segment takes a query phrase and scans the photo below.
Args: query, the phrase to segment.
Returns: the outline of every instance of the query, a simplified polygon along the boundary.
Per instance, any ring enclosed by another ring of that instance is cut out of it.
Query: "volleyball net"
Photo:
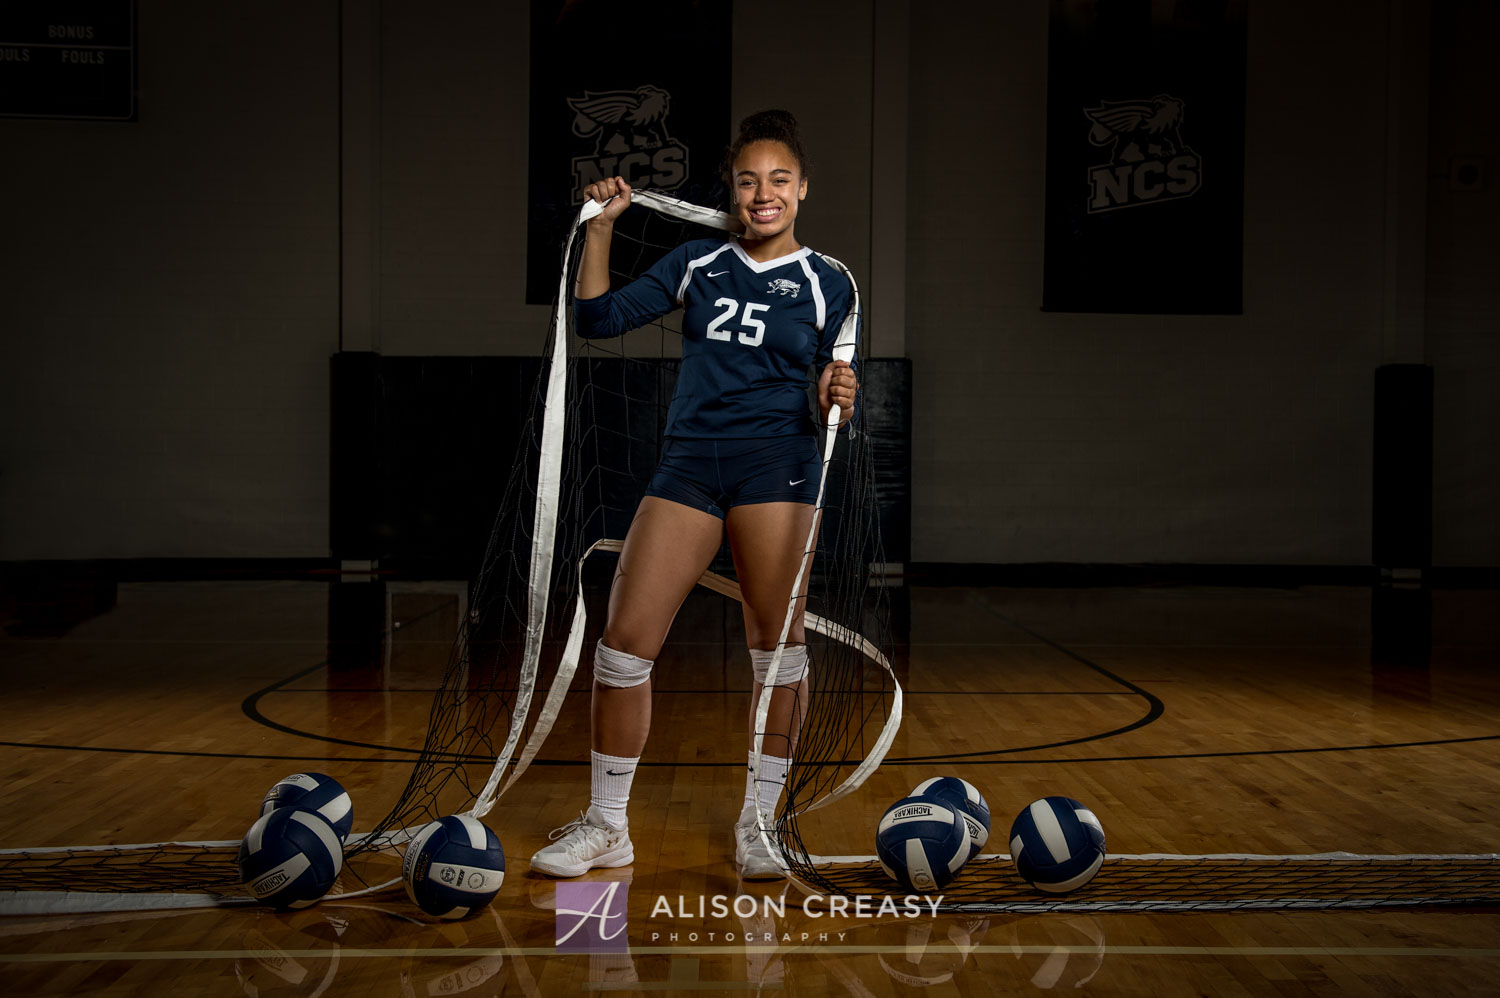
[[[429,707],[423,744],[403,788],[368,832],[350,838],[334,898],[391,887],[392,858],[415,830],[447,813],[487,814],[535,762],[563,709],[586,650],[601,630],[614,558],[658,458],[681,356],[679,312],[612,341],[577,337],[568,301],[581,247],[581,215],[563,254],[541,365],[479,564],[462,600],[456,633]],[[805,719],[784,794],[774,814],[759,814],[762,832],[784,858],[789,877],[806,892],[880,896],[898,891],[871,857],[840,855],[846,843],[818,840],[823,824],[805,817],[855,792],[880,763],[901,722],[902,692],[893,670],[888,595],[877,570],[883,563],[871,438],[855,420],[852,432],[822,434],[823,471],[814,530],[804,548],[805,601],[788,597],[781,646],[797,613],[802,615],[808,645],[810,692],[800,711]],[[1086,890],[1064,897],[1041,896],[1017,877],[1006,856],[979,856],[943,892],[943,908],[954,911],[1151,910],[1354,907],[1500,903],[1500,856],[1364,856],[1324,854],[1312,856],[1111,856]],[[233,867],[238,842],[167,843],[0,851],[0,912],[187,906],[250,900]],[[616,225],[610,268],[615,287],[633,279],[671,249],[695,237],[732,231],[735,220],[721,212],[638,191]],[[726,569],[704,573],[700,586],[730,602],[739,599],[739,581]],[[846,359],[859,353],[857,300],[839,346]],[[778,658],[756,711],[763,735]]]

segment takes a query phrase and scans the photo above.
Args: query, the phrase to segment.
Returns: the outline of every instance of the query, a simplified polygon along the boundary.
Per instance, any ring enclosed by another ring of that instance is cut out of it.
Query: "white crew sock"
[[[631,787],[640,757],[629,758],[613,756],[591,750],[591,804],[598,809],[611,829],[624,829],[627,825],[626,809]]]
[[[758,777],[752,775],[755,754],[750,751],[747,755],[747,770],[743,808],[751,808],[758,798],[761,811],[769,816],[774,815],[777,802],[782,792],[792,760],[763,754],[761,758],[761,770]]]

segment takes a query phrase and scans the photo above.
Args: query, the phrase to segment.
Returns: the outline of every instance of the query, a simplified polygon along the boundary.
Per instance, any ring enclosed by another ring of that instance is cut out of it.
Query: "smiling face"
[[[746,145],[734,162],[732,178],[736,215],[745,225],[744,240],[779,248],[785,243],[788,250],[794,248],[793,228],[800,201],[806,196],[807,182],[800,172],[797,160],[789,148],[781,141],[763,140]]]

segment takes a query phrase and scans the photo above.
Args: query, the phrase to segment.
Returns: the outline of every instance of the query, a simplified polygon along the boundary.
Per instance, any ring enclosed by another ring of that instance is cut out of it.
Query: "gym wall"
[[[1440,565],[1500,565],[1500,294],[1494,291],[1497,145],[1485,114],[1497,69],[1480,48],[1500,15],[1478,0],[1432,4],[1430,97],[1425,121],[1389,98],[1428,84],[1389,29],[1391,10],[1257,2],[1249,21],[1244,316],[1231,317],[1070,315],[1040,312],[1047,7],[959,2],[939,18],[910,3],[844,0],[805,7],[769,51],[735,58],[733,112],[785,105],[802,117],[816,161],[801,238],[851,264],[868,289],[874,350],[913,360],[913,561],[1369,564],[1374,367],[1390,360],[1426,361],[1435,369],[1434,561]],[[140,121],[120,124],[0,119],[0,184],[13,193],[0,255],[0,559],[320,557],[329,553],[329,356],[341,348],[410,356],[533,355],[545,334],[546,308],[524,305],[528,4],[267,4],[251,10],[140,0]],[[1391,197],[1389,135],[1427,148],[1424,241],[1412,263],[1411,196]],[[374,26],[367,92],[350,93],[351,19]],[[1453,190],[1446,172],[1452,156],[1476,156],[1491,169],[1478,191]],[[736,37],[752,37],[760,14],[737,4]],[[1418,302],[1391,294],[1418,273]]]

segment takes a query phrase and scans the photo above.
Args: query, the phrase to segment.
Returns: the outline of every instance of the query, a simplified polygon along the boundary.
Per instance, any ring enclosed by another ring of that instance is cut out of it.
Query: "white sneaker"
[[[736,847],[735,862],[741,869],[741,877],[745,880],[769,880],[782,878],[784,874],[777,857],[773,856],[766,846],[757,826],[754,806],[748,806],[742,810],[739,820],[734,827]]]
[[[775,915],[762,904],[749,916],[740,918],[745,958],[745,979],[748,984],[757,985],[759,989],[782,985],[784,977],[783,955],[778,944],[782,934],[778,929]],[[868,989],[850,989],[857,994],[870,994]]]
[[[633,846],[626,829],[615,830],[607,826],[602,815],[592,804],[588,811],[573,821],[551,832],[548,837],[554,841],[533,855],[530,862],[531,869],[556,877],[577,877],[591,869],[600,867],[613,868],[633,863]]]

